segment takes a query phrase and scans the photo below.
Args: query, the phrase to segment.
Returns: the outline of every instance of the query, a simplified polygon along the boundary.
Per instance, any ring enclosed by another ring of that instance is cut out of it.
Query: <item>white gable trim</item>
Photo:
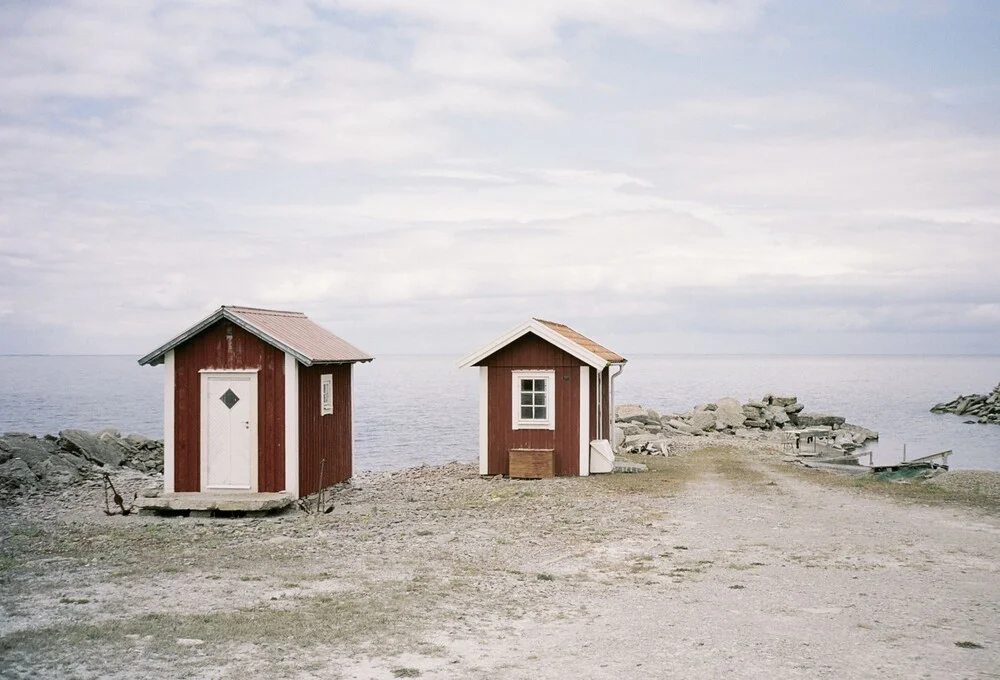
[[[162,362],[165,353],[177,347],[200,333],[218,321],[224,318],[267,343],[293,356],[306,366],[312,366],[313,360],[299,351],[278,340],[255,325],[225,307],[221,307],[210,315],[190,328],[139,360],[140,366],[149,364],[156,365]]]
[[[511,343],[529,333],[533,333],[599,371],[603,370],[609,364],[605,360],[535,319],[531,319],[509,331],[495,340],[462,359],[458,365],[460,369],[470,367]]]

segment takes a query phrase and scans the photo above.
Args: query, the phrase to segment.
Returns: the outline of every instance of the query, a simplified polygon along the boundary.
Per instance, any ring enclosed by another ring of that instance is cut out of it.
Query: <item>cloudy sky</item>
[[[224,303],[300,309],[368,351],[463,353],[531,315],[566,321],[623,352],[773,353],[998,353],[1000,337],[1000,3],[971,0],[424,0],[208,1],[78,0],[0,4],[0,353],[143,353]]]

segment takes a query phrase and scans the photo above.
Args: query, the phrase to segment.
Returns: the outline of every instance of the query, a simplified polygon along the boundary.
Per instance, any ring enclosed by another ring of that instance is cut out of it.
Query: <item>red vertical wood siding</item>
[[[530,332],[476,364],[488,367],[488,474],[509,474],[509,450],[515,448],[555,449],[555,475],[579,475],[580,391],[580,371],[581,361]],[[555,370],[555,430],[513,430],[512,425],[512,370]]]
[[[175,491],[200,491],[201,397],[200,393],[201,377],[199,371],[204,369],[227,370],[257,369],[258,443],[258,492],[282,491],[285,487],[284,472],[284,352],[225,320],[221,320],[175,349]],[[231,337],[227,336],[228,328],[233,328]]]
[[[352,476],[352,413],[351,388],[352,370],[350,364],[328,364],[309,367],[299,366],[299,495],[303,496],[319,491],[321,467],[324,487],[347,480]],[[321,416],[321,377],[325,374],[331,374],[333,386],[333,414]]]

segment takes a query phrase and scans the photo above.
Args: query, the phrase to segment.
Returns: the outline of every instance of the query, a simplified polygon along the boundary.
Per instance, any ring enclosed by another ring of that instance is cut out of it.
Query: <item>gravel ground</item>
[[[1000,501],[1000,471],[962,470],[955,470],[946,473],[932,479],[931,483],[947,490],[975,494]]]
[[[769,441],[737,442],[701,438],[682,441],[671,458],[642,458],[652,472],[531,482],[479,478],[466,464],[364,473],[336,493],[333,513],[316,516],[295,511],[275,518],[222,520],[104,516],[100,487],[76,488],[55,498],[26,499],[4,509],[0,526],[0,676],[7,677],[531,678],[718,677],[769,678],[997,678],[1000,667],[1000,522],[996,504],[950,496],[946,487],[908,497],[902,484],[854,486],[830,475],[783,464]],[[118,480],[130,491],[150,481],[139,474]]]

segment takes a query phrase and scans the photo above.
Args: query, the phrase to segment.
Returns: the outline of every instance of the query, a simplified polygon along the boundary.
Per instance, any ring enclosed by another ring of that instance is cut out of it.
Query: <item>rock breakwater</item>
[[[621,452],[654,455],[668,455],[673,438],[704,436],[711,434],[748,438],[763,436],[767,432],[792,430],[809,427],[830,427],[830,441],[848,450],[863,446],[866,442],[878,439],[878,433],[860,426],[848,424],[844,417],[806,411],[796,396],[768,393],[759,400],[751,399],[744,403],[728,396],[709,403],[700,404],[683,413],[663,414],[639,405],[621,405],[616,407],[615,446]]]
[[[976,418],[967,422],[982,424],[1000,424],[1000,383],[989,394],[983,395],[976,394],[970,395],[962,395],[950,402],[937,404],[929,410],[935,413],[949,413],[961,416],[970,416]]]
[[[0,435],[0,491],[27,492],[62,488],[120,467],[128,467],[148,474],[163,473],[163,442],[136,435],[121,435],[117,430],[109,428],[96,433],[73,429],[63,430],[59,434],[40,437],[23,433],[8,433]]]

